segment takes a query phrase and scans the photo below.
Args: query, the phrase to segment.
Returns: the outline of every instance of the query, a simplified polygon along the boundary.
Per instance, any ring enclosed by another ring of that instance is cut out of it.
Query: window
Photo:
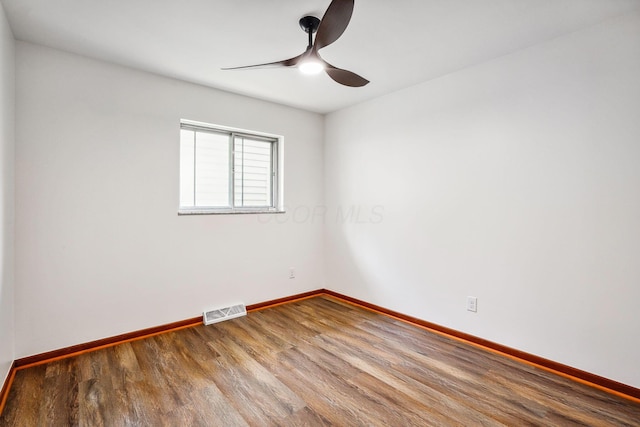
[[[279,212],[281,187],[279,165],[279,154],[282,138],[273,136],[242,131],[182,120],[180,132],[180,194],[179,213],[184,214],[211,213]]]

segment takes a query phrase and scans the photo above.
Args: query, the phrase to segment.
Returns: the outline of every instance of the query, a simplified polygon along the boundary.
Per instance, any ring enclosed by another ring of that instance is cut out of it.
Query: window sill
[[[178,210],[178,216],[187,215],[220,215],[253,214],[282,214],[287,212],[283,210],[273,209],[196,209],[182,208]]]

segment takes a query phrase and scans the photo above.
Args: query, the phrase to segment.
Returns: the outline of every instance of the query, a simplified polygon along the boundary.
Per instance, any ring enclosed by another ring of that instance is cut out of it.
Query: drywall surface
[[[640,322],[640,119],[640,14],[633,13],[510,55],[326,116],[325,199],[329,209],[325,240],[327,286],[339,292],[640,388],[640,342],[637,338]],[[466,296],[478,297],[478,313],[466,311]]]
[[[323,287],[323,223],[309,213],[323,202],[323,116],[120,67],[28,43],[17,42],[16,203],[16,358],[200,315],[203,310],[238,303],[250,304]],[[179,119],[187,119],[284,136],[284,202],[288,214],[208,215],[178,216]],[[289,279],[289,268],[295,268],[296,279]]]
[[[15,81],[14,77],[15,61],[15,44],[11,30],[5,16],[3,8],[0,3],[0,385],[3,383],[14,359],[14,160],[15,156],[14,141]]]

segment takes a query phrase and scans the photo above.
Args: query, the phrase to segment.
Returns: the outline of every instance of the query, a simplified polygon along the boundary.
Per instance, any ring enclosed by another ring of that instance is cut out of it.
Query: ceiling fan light
[[[319,61],[315,59],[311,58],[300,62],[298,66],[301,73],[308,75],[313,75],[321,73],[324,69],[324,65]]]

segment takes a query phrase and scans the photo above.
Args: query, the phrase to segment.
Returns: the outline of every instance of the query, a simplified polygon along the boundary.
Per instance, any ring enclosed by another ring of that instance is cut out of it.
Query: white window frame
[[[186,129],[196,131],[221,133],[229,136],[229,207],[207,206],[180,206],[180,194],[178,194],[178,215],[218,214],[284,213],[283,194],[283,162],[284,140],[283,136],[234,128],[229,127],[182,119],[179,130]],[[234,139],[237,135],[249,138],[268,141],[272,143],[271,160],[272,165],[271,188],[271,205],[267,207],[255,207],[235,206],[234,171]],[[182,178],[180,172],[178,178],[179,183]]]

